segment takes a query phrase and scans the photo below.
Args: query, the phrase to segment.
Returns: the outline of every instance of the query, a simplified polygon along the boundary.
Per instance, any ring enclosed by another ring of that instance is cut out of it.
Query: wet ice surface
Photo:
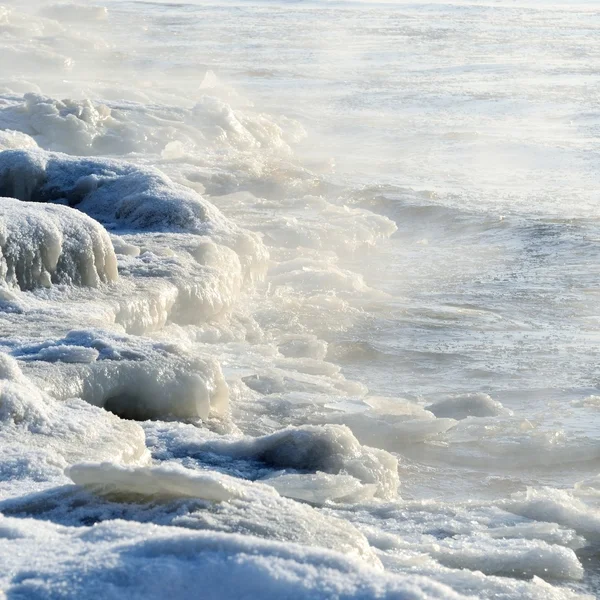
[[[31,1],[0,5],[0,403],[0,588],[7,598],[178,597],[237,598],[578,598],[598,595],[600,531],[598,341],[598,75],[595,70],[600,24],[592,2],[266,3],[159,3],[55,4]]]

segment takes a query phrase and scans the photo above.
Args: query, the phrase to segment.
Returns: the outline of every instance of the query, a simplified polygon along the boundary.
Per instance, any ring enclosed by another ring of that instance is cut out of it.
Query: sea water
[[[0,523],[0,578],[7,598],[226,598],[587,598],[598,594],[600,522],[600,394],[597,367],[600,326],[599,247],[600,15],[592,1],[498,0],[407,2],[135,2],[111,0],[103,5],[4,1],[0,9]]]

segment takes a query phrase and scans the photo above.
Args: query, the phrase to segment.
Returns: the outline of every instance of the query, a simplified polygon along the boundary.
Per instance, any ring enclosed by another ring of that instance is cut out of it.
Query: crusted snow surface
[[[448,587],[419,576],[400,577],[374,570],[359,561],[332,551],[260,540],[251,536],[185,531],[180,528],[160,527],[117,521],[86,528],[65,527],[30,519],[3,518],[0,523],[3,540],[0,556],[5,567],[1,575],[3,588],[14,597],[87,598],[165,597],[194,598],[200,590],[203,598],[213,599],[238,597],[255,598],[387,598],[401,600],[451,600],[465,598]],[[36,555],[34,563],[25,556]],[[82,568],[87,577],[81,577]]]

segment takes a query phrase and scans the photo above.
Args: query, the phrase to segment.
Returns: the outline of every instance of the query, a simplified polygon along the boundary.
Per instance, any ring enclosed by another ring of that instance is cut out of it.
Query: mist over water
[[[600,15],[591,1],[269,2],[107,2],[103,5],[4,1],[0,6],[0,449],[0,588],[8,598],[174,597],[239,598],[594,598],[600,589],[597,553],[600,534],[599,241],[599,166]]]

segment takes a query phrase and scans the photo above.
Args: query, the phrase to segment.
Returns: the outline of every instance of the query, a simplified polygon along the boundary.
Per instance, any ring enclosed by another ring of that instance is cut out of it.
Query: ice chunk
[[[28,371],[54,397],[60,399],[79,397],[93,405],[102,407],[124,418],[140,420],[159,417],[204,418],[211,416],[226,416],[228,408],[228,390],[217,360],[190,352],[181,346],[97,330],[71,331],[65,338],[38,344],[23,345],[13,349],[13,354],[27,363]]]
[[[315,504],[323,504],[329,501],[352,502],[367,500],[373,497],[378,487],[374,484],[363,484],[357,479],[349,475],[338,474],[334,475],[321,472],[310,474],[287,473],[274,475],[262,480],[273,487],[283,496]]]
[[[69,467],[65,472],[75,483],[105,495],[132,496],[142,496],[162,498],[171,498],[192,497],[215,502],[227,501],[233,498],[244,496],[244,489],[234,478],[214,472],[196,472],[177,465],[163,465],[152,467],[128,467],[107,463],[96,464],[92,463],[83,463]]]
[[[109,236],[100,224],[79,212],[64,206],[44,205],[7,198],[0,198],[0,280],[11,286],[26,290],[38,287],[47,287],[54,283],[65,283],[97,287],[102,282],[108,282],[117,280],[117,262]]]
[[[596,507],[587,503],[569,490],[562,490],[551,488],[528,488],[526,492],[516,494],[501,503],[504,509],[531,519],[556,523],[572,529],[583,536],[588,540],[596,542],[600,539],[600,515]]]
[[[366,484],[375,484],[377,488],[376,495],[383,498],[392,498],[396,496],[399,483],[396,458],[385,451],[362,446],[347,427],[338,425],[289,427],[266,436],[231,441],[219,440],[207,442],[203,449],[209,452],[253,459],[279,469],[292,469],[311,472],[322,471],[326,473],[346,473]]]
[[[10,471],[12,480],[30,476],[50,480],[60,474],[66,465],[85,460],[111,460],[126,463],[145,463],[149,457],[145,444],[144,432],[137,424],[121,420],[112,414],[75,399],[59,403],[42,391],[23,375],[16,361],[4,353],[0,355],[0,446],[4,449],[0,461],[0,478]]]
[[[38,146],[34,139],[28,135],[19,131],[7,130],[0,130],[0,151],[11,149],[36,149]]]
[[[469,417],[478,417],[511,416],[513,412],[503,407],[501,403],[492,399],[488,394],[480,393],[474,393],[449,398],[436,402],[428,406],[427,410],[431,411],[436,417],[440,417],[451,418],[460,420]]]
[[[549,577],[555,579],[565,579],[578,580],[583,578],[583,567],[572,549],[556,545],[550,545],[543,541],[518,539],[487,541],[485,536],[469,540],[452,540],[443,545],[435,545],[430,548],[430,552],[441,564],[454,568],[467,568],[473,570],[479,570],[489,575],[532,576]]]
[[[135,503],[142,504],[160,501],[164,507],[159,522],[188,528],[237,533],[310,546],[315,545],[353,555],[374,566],[381,568],[381,564],[364,536],[351,524],[323,514],[312,508],[281,497],[271,486],[239,479],[220,473],[203,469],[186,468],[170,460],[154,467],[122,467],[110,464],[80,464],[67,469],[67,475],[77,484],[114,502],[129,503],[129,509],[124,508],[125,514],[135,518]],[[204,503],[172,504],[175,499],[192,499],[208,501]],[[92,506],[89,514],[95,514]]]

